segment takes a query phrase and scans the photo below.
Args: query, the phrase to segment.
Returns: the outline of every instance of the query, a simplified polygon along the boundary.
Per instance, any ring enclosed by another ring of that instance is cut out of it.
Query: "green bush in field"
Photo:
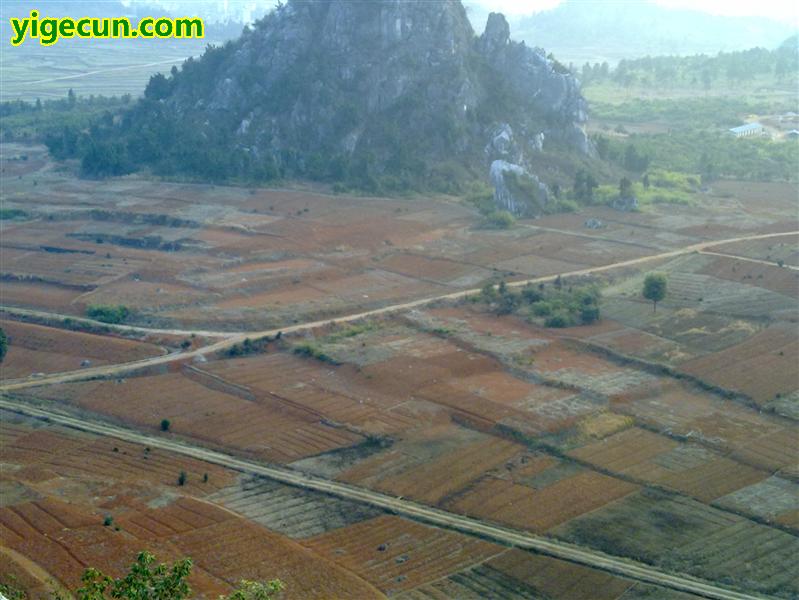
[[[0,362],[2,362],[7,352],[8,348],[8,340],[7,336],[2,328],[0,328]]]
[[[597,322],[600,318],[600,308],[601,294],[598,287],[594,285],[571,286],[567,288],[561,283],[545,288],[541,286],[537,288],[530,285],[526,286],[520,291],[515,291],[502,282],[496,285],[492,283],[486,284],[476,300],[491,305],[498,315],[517,313],[526,314],[530,320],[542,323],[547,327],[560,328]]]
[[[112,324],[118,324],[124,322],[130,314],[130,310],[125,305],[89,305],[86,310],[86,315],[90,318],[99,321]]]
[[[27,218],[28,214],[24,211],[20,209],[8,208],[0,208],[0,220],[21,220]]]
[[[565,310],[561,310],[552,315],[545,320],[545,326],[552,328],[562,328],[574,326],[577,322],[573,314]]]
[[[311,343],[301,343],[293,347],[293,353],[297,355],[313,358],[322,362],[333,364],[338,364],[338,362],[332,357],[326,353],[317,346]]]
[[[504,210],[494,211],[487,215],[486,220],[486,224],[492,228],[501,229],[509,229],[515,224],[516,220],[514,216],[509,212]]]

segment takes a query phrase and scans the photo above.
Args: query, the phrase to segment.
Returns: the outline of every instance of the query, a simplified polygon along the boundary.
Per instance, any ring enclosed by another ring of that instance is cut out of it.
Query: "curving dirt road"
[[[137,369],[190,359],[226,349],[249,338],[254,339],[309,330],[325,325],[347,323],[367,318],[420,307],[439,301],[456,300],[481,292],[479,287],[437,296],[425,298],[343,316],[261,331],[229,332],[200,331],[173,329],[150,329],[142,327],[119,325],[113,326],[129,332],[166,334],[182,336],[201,335],[208,337],[222,337],[220,341],[193,351],[168,354],[130,362],[52,374],[40,377],[6,381],[0,384],[0,391],[10,391],[50,384],[64,383],[127,373]],[[735,242],[767,239],[777,237],[799,235],[798,231],[745,236],[697,243],[678,249],[600,266],[507,283],[508,287],[517,287],[551,281],[559,277],[583,276],[698,252],[703,252],[715,246]],[[104,323],[69,316],[0,306],[0,310],[12,313],[58,318],[70,318],[99,325]]]
[[[179,441],[142,433],[105,423],[87,421],[61,413],[30,406],[25,403],[6,398],[0,398],[0,408],[37,418],[68,427],[176,453],[244,472],[263,476],[291,485],[322,492],[375,506],[397,514],[489,539],[504,544],[532,550],[562,559],[600,569],[633,579],[718,600],[749,600],[763,597],[734,591],[685,575],[672,575],[645,564],[609,555],[564,542],[501,526],[492,524],[351,485],[324,479],[282,467],[261,464]]]

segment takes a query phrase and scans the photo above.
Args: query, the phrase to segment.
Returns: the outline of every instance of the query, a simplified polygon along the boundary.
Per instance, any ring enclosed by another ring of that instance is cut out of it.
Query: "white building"
[[[762,124],[758,122],[753,122],[729,129],[729,132],[737,138],[754,136],[764,134],[765,130]]]

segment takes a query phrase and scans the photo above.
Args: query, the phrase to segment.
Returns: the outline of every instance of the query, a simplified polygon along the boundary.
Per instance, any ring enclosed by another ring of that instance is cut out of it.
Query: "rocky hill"
[[[117,139],[126,139],[126,158],[136,165],[149,165],[162,172],[265,179],[281,176],[337,181],[369,190],[399,191],[407,188],[452,191],[460,182],[479,177],[498,185],[497,200],[514,212],[536,212],[547,199],[547,187],[534,177],[521,186],[531,197],[521,200],[504,183],[506,173],[514,173],[514,179],[536,173],[536,156],[554,147],[589,155],[593,150],[583,130],[587,107],[575,79],[543,50],[511,41],[508,23],[501,14],[490,14],[483,34],[476,35],[459,0],[351,2],[347,1],[303,2],[289,0],[224,47],[209,48],[199,60],[189,60],[169,77],[153,76],[141,103],[123,120]]]

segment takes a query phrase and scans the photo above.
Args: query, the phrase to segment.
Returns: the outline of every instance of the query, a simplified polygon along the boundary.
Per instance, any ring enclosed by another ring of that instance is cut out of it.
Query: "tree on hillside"
[[[621,199],[631,198],[633,195],[633,191],[632,182],[627,177],[623,177],[620,181],[619,186],[619,195]]]
[[[665,275],[660,273],[650,273],[645,278],[642,292],[644,298],[653,301],[653,312],[656,312],[656,307],[657,303],[665,298],[667,287],[667,280]]]
[[[192,597],[192,592],[187,580],[194,564],[190,558],[184,558],[174,563],[171,567],[166,564],[155,564],[155,556],[147,551],[140,552],[126,577],[114,579],[93,568],[87,569],[81,579],[83,586],[75,592],[78,600],[108,600],[112,599],[133,600],[182,600]],[[220,597],[220,600],[273,600],[285,586],[282,581],[276,579],[266,583],[243,580],[235,591],[226,597]]]
[[[3,329],[0,327],[0,362],[2,362],[7,352],[8,346],[8,342],[7,337]]]
[[[592,174],[588,173],[583,170],[579,170],[575,175],[573,190],[573,194],[576,200],[591,203],[593,199],[594,190],[598,187],[598,183]]]

